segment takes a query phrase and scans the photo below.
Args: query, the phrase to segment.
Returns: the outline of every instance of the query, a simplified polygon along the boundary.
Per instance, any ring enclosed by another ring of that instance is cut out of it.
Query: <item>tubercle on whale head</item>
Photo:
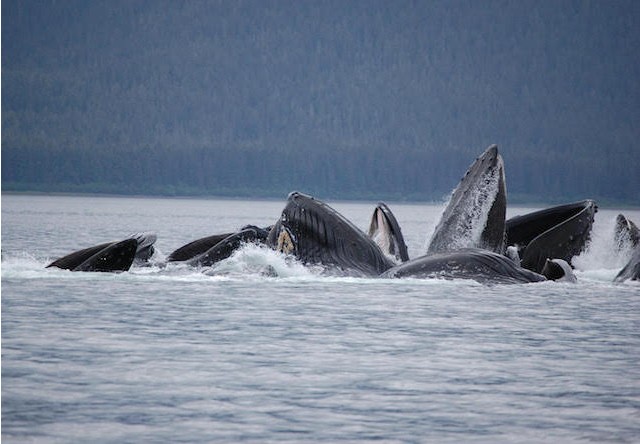
[[[304,199],[315,200],[314,197],[298,191],[293,191],[289,193],[288,198],[289,201],[295,201],[299,199]]]

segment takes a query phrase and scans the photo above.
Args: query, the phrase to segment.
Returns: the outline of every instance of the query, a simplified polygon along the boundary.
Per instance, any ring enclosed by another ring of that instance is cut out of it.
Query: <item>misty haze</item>
[[[123,194],[206,195],[284,198],[294,188],[322,197],[439,201],[452,190],[471,161],[490,144],[497,143],[505,159],[509,202],[559,202],[592,197],[602,203],[640,204],[640,87],[640,4],[636,2],[527,1],[507,2],[450,1],[304,1],[7,1],[2,2],[2,185],[4,191],[101,192]]]

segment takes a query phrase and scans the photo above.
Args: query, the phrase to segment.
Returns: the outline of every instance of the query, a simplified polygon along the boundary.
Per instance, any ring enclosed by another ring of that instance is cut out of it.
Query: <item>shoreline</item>
[[[285,201],[288,194],[281,197],[266,195],[258,195],[200,194],[179,195],[165,194],[142,194],[87,192],[77,192],[26,190],[1,190],[1,196],[25,196],[80,197],[151,199],[204,200],[225,200],[234,201],[245,200],[268,201]],[[578,201],[586,199],[591,199],[595,201],[599,208],[609,208],[640,210],[640,205],[628,202],[620,202],[604,199],[586,197],[582,199],[568,198],[564,200],[552,199],[547,201],[532,199],[526,199],[523,195],[509,201],[507,205],[523,207],[543,208],[565,203]],[[319,195],[319,199],[335,202],[352,202],[373,203],[382,201],[413,205],[444,205],[450,196],[443,196],[444,200],[435,200],[399,199],[393,197],[386,199],[378,199],[363,197],[339,197]]]

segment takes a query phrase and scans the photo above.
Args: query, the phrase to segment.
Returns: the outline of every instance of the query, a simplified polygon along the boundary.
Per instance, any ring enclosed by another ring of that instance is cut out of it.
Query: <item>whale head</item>
[[[432,236],[427,250],[428,254],[470,248],[480,248],[502,254],[505,247],[506,187],[505,183],[504,163],[496,145],[488,147],[471,165],[453,192],[451,197]]]
[[[392,266],[392,261],[385,256],[378,246],[363,232],[329,205],[308,195],[298,192],[291,192],[280,218],[272,228],[267,239],[267,244],[277,250],[294,256],[303,263],[321,265],[330,269],[336,269],[349,274],[376,276]]]

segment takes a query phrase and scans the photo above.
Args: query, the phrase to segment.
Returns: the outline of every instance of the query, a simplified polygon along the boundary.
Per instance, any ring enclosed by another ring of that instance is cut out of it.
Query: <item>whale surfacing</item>
[[[472,164],[454,191],[444,212],[432,236],[426,254],[431,254],[465,248],[480,248],[502,254],[505,248],[504,241],[506,206],[506,190],[503,160],[499,153],[497,145],[492,145]]]
[[[520,257],[522,266],[536,272],[541,272],[548,258],[562,259],[571,264],[572,257],[582,252],[589,240],[597,207],[593,200],[585,200],[569,204],[552,207],[509,219],[506,223],[506,231],[507,245],[516,247]]]
[[[201,267],[211,266],[220,261],[229,257],[244,244],[250,243],[261,244],[266,240],[269,232],[267,230],[253,226],[246,226],[236,233],[231,234],[200,255],[194,257],[187,262],[191,265]]]
[[[98,271],[102,272],[119,271],[128,271],[131,266],[134,262],[141,263],[148,261],[154,253],[154,244],[158,237],[153,233],[137,233],[122,241],[112,242],[108,242],[73,252],[56,260],[49,264],[46,268],[55,267],[72,271]]]
[[[137,239],[127,239],[108,246],[83,262],[71,271],[86,271],[103,272],[128,271],[133,263],[138,245]]]
[[[384,278],[401,278],[406,277],[417,278],[468,279],[485,284],[513,284],[537,282],[547,280],[544,276],[519,267],[510,259],[502,255],[487,250],[473,249],[464,249],[427,255],[414,259],[392,268],[380,276]]]
[[[190,260],[206,252],[220,242],[234,233],[229,232],[229,233],[218,234],[198,239],[191,242],[173,251],[167,258],[167,262],[177,262]]]
[[[399,262],[405,262],[409,260],[407,248],[399,225],[394,215],[385,203],[380,202],[376,207],[372,216],[369,228],[368,234],[381,249],[384,253],[393,257]]]
[[[127,271],[129,270],[134,261],[138,245],[138,241],[132,237],[119,242],[111,242],[80,250],[57,260],[48,265],[47,268],[54,267],[65,269],[72,271],[91,271],[104,272]]]
[[[623,269],[615,277],[614,282],[622,282],[628,280],[632,280],[636,281],[640,280],[640,231],[635,223],[620,213],[616,219],[615,231],[614,235],[615,247],[620,251],[631,248],[633,252],[631,257]]]
[[[622,214],[618,214],[615,224],[614,233],[614,240],[616,249],[619,251],[623,250],[628,247],[635,248],[640,244],[640,230],[635,223]]]
[[[298,192],[294,192],[289,195],[287,203],[279,219],[270,232],[267,241],[268,245],[283,253],[291,254],[305,264],[316,264],[345,273],[363,276],[377,276],[394,265],[392,261],[386,257],[377,244],[342,215],[328,205],[307,195]]]

